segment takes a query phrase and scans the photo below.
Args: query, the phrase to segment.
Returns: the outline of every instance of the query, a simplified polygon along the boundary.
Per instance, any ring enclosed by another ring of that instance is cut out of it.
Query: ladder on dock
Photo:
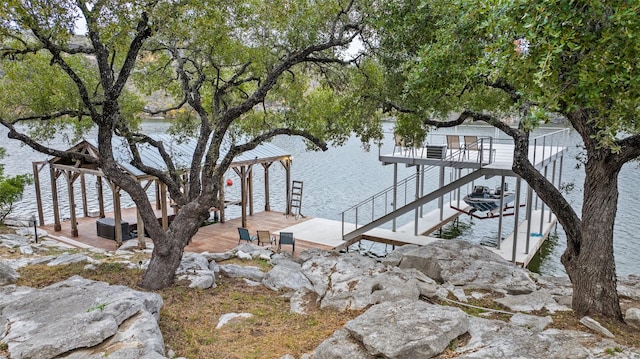
[[[301,209],[303,189],[303,182],[294,180],[293,179],[290,197],[289,210],[289,214],[294,215],[296,219],[300,216],[305,217],[305,216],[301,214]]]

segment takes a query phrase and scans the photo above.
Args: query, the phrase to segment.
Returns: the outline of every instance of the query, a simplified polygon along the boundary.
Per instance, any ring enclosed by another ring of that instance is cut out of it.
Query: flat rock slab
[[[74,276],[66,280],[41,289],[11,286],[0,287],[0,323],[5,324],[0,329],[0,336],[7,345],[11,359],[32,358],[52,358],[65,354],[70,355],[75,351],[93,347],[101,344],[109,338],[124,330],[120,326],[126,321],[128,327],[147,327],[145,333],[156,333],[150,338],[137,336],[139,330],[122,339],[130,344],[119,343],[104,351],[101,355],[116,358],[115,352],[125,347],[136,352],[128,352],[129,357],[161,357],[165,353],[161,334],[157,322],[163,299],[157,294],[137,291],[124,286],[111,285]],[[129,319],[133,317],[140,318],[144,323]]]
[[[470,289],[484,289],[512,294],[519,294],[530,293],[536,289],[536,285],[529,276],[527,270],[514,266],[495,253],[479,245],[459,240],[439,240],[424,246],[408,246],[388,260],[392,262],[397,262],[400,268],[415,268],[440,283],[448,282],[455,286],[463,286]]]
[[[398,358],[428,358],[436,356],[444,351],[452,340],[467,332],[469,324],[468,315],[458,308],[436,306],[420,301],[403,300],[398,302],[387,302],[373,306],[360,316],[346,323],[344,329],[349,332],[351,338],[362,344],[370,356],[393,359]]]

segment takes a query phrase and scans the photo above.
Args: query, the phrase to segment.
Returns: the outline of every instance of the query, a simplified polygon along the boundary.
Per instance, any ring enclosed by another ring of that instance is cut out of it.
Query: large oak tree
[[[638,55],[640,48],[640,4],[636,1],[540,1],[520,0],[498,1],[435,0],[429,1],[400,0],[380,3],[381,14],[374,23],[376,37],[368,42],[386,71],[388,93],[382,100],[394,111],[405,131],[423,130],[429,126],[449,126],[468,120],[488,122],[512,137],[515,143],[513,171],[527,181],[556,215],[567,235],[567,247],[561,258],[573,285],[573,309],[576,315],[598,315],[621,321],[622,317],[616,287],[616,274],[613,249],[613,231],[619,194],[617,179],[621,167],[640,156],[640,61]],[[578,214],[559,190],[532,165],[527,156],[530,131],[548,119],[550,114],[559,114],[566,118],[584,141],[585,159],[584,171],[585,179],[582,212]],[[520,118],[518,128],[511,128],[500,121],[502,117],[516,113]],[[445,121],[450,112],[460,114],[455,121]]]
[[[209,214],[209,208],[218,204],[219,185],[234,157],[278,135],[304,136],[312,147],[326,149],[328,141],[341,142],[354,130],[366,139],[377,134],[377,115],[370,105],[359,106],[362,101],[348,84],[359,78],[344,52],[355,37],[359,36],[367,7],[360,1],[193,1],[49,0],[8,0],[2,6],[0,36],[3,75],[0,122],[9,129],[9,135],[46,154],[95,162],[91,157],[46,146],[45,138],[69,125],[80,135],[89,128],[97,127],[100,157],[96,162],[109,180],[129,194],[140,212],[146,230],[154,242],[152,259],[140,285],[156,290],[171,285],[185,246]],[[114,136],[124,137],[133,156],[132,165],[166,183],[171,197],[181,208],[166,232],[158,222],[143,187],[118,169],[112,145]],[[137,114],[141,112],[178,114],[172,132],[197,143],[188,171],[188,183],[183,184],[179,169],[162,144],[139,131]],[[155,148],[166,162],[167,172],[145,165],[138,152],[140,144]],[[167,96],[166,107],[147,107],[140,97],[144,94]],[[87,36],[73,36],[74,27],[86,21]],[[21,133],[19,123],[26,123],[30,130]],[[221,151],[226,141],[229,151]]]

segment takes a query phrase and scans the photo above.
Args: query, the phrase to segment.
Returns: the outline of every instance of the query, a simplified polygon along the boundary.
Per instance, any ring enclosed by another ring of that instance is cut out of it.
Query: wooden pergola
[[[120,188],[108,179],[96,164],[78,160],[70,161],[57,156],[47,161],[33,162],[33,169],[39,220],[41,224],[45,223],[41,188],[40,171],[49,166],[54,222],[54,231],[62,231],[62,225],[59,204],[59,191],[57,180],[60,176],[65,179],[68,195],[71,231],[72,236],[78,237],[76,199],[73,191],[79,179],[82,197],[82,212],[85,217],[90,217],[88,209],[86,176],[95,176],[99,209],[98,218],[105,218],[105,210],[103,188],[105,182],[113,195],[114,221],[114,236],[117,243],[121,244],[123,237],[121,225],[115,225],[122,222],[120,195]],[[265,143],[236,157],[230,167],[240,178],[241,194],[240,203],[242,216],[242,226],[246,228],[247,204],[250,216],[254,213],[254,198],[253,169],[255,165],[260,165],[264,171],[265,211],[270,211],[269,188],[269,167],[277,161],[284,167],[286,175],[286,211],[289,213],[292,155],[278,147],[269,143]],[[118,146],[114,145],[114,156],[118,162],[120,169],[138,181],[146,192],[151,185],[155,185],[156,201],[156,209],[161,211],[160,221],[166,231],[169,224],[168,208],[172,206],[175,214],[179,209],[168,202],[166,185],[157,178],[146,174],[130,164],[131,154],[126,146]],[[188,191],[187,170],[196,143],[177,143],[168,136],[159,136],[158,140],[162,140],[176,162],[176,166],[184,169],[183,191]],[[158,153],[147,146],[140,146],[140,154],[144,164],[165,170],[164,163]],[[81,153],[96,158],[100,156],[96,141],[83,140],[66,151]],[[220,215],[220,221],[224,222],[225,201],[224,196],[224,183],[220,183],[220,204],[216,207]],[[144,248],[144,226],[140,215],[137,211],[137,229],[139,245]]]

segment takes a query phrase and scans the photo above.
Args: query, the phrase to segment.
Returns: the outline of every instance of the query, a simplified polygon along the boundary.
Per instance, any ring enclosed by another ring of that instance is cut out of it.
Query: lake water
[[[332,148],[325,152],[307,151],[304,142],[299,138],[284,136],[273,139],[273,143],[293,154],[292,179],[303,181],[304,187],[301,213],[308,216],[339,220],[342,211],[393,184],[393,166],[383,166],[378,160],[378,146],[372,146],[370,151],[364,151],[358,139],[352,138],[341,147]],[[620,197],[614,243],[617,272],[621,275],[640,274],[637,260],[640,256],[640,189],[636,184],[640,177],[640,169],[637,163],[625,165],[620,174],[619,181]],[[6,138],[6,128],[0,128],[0,146],[7,149],[8,156],[3,160],[6,174],[31,173],[31,162],[47,158],[41,154],[37,153],[15,141]],[[564,159],[562,183],[574,183],[574,189],[566,196],[579,214],[582,198],[583,168],[577,168],[578,144],[580,140],[576,133],[571,133],[567,152]],[[564,270],[559,259],[565,248],[566,240],[562,228],[558,225],[558,235],[542,249],[544,254],[534,269],[542,273],[552,275],[564,275]],[[463,230],[459,238],[478,243],[497,237],[497,219],[480,220],[464,215],[460,217],[460,226]],[[277,162],[270,167],[271,210],[284,211],[286,202],[284,169]],[[13,215],[28,216],[37,213],[34,186],[29,186],[22,201],[16,204]],[[460,134],[470,134],[506,138],[490,126],[460,126],[455,130]],[[261,211],[264,206],[262,183],[263,172],[260,166],[254,170],[255,180],[255,211]],[[149,121],[144,124],[145,134],[164,133],[168,125],[165,121]],[[385,138],[381,147],[381,153],[389,153],[393,151],[392,124],[385,124]],[[230,173],[228,177],[236,184],[226,188],[226,199],[238,199],[239,188],[237,176]],[[415,169],[398,165],[398,179],[415,174]],[[387,248],[380,244],[364,243],[365,248],[374,252],[384,252]],[[45,196],[46,220],[52,221],[51,199]],[[230,207],[227,212],[228,219],[240,216],[238,207]],[[504,229],[508,232],[513,228],[513,217],[505,217]],[[62,217],[66,217],[64,201],[68,198],[65,193],[60,193]],[[95,186],[88,182],[89,198],[94,198]],[[61,145],[63,138],[51,139],[51,145]],[[41,172],[42,182],[48,183],[48,172]],[[132,206],[131,201],[124,197],[123,206]],[[97,210],[97,204],[91,202],[89,210]],[[487,181],[497,185],[497,178]]]

